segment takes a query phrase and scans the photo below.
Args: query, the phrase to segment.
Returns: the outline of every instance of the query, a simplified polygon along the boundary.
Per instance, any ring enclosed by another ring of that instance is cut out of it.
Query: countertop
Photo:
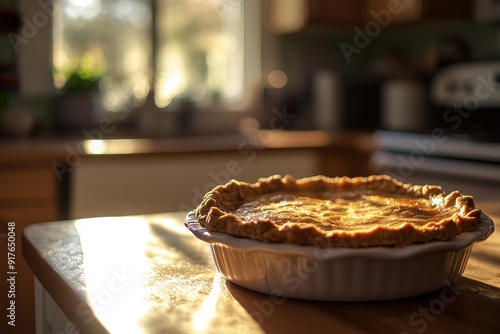
[[[270,296],[245,289],[225,280],[214,269],[206,244],[195,238],[183,225],[186,212],[120,217],[106,217],[36,224],[25,229],[23,239],[24,257],[39,281],[69,318],[81,328],[83,333],[236,333],[492,333],[500,332],[498,317],[500,310],[500,233],[494,233],[487,241],[474,245],[468,264],[463,275],[453,287],[454,296],[443,301],[443,290],[406,299],[375,302],[317,302],[291,299],[273,300]],[[500,219],[500,199],[477,204],[495,221],[498,232]]]
[[[49,161],[62,161],[86,157],[122,155],[147,155],[197,153],[224,151],[235,151],[250,147],[256,147],[260,149],[328,148],[345,147],[362,151],[371,152],[374,148],[371,132],[345,132],[333,133],[322,131],[291,131],[269,130],[252,130],[245,133],[214,135],[145,138],[130,137],[108,138],[98,134],[90,133],[86,136],[74,137],[53,137],[0,141],[0,165],[14,165],[44,162]]]

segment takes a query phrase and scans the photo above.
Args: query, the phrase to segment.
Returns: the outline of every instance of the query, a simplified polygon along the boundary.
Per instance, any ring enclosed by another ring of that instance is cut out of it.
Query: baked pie
[[[216,187],[205,195],[203,201],[194,212],[200,224],[209,230],[271,243],[288,243],[302,245],[311,245],[322,248],[335,247],[401,246],[438,240],[450,240],[460,233],[478,229],[481,211],[476,208],[472,196],[462,195],[458,190],[447,194],[438,185],[419,185],[405,184],[390,176],[382,175],[356,178],[316,176],[299,179],[288,176],[275,175],[252,183],[241,182],[234,180]]]

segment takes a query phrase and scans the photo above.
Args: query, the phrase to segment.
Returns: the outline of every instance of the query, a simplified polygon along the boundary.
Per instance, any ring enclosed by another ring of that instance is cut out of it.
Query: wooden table
[[[500,333],[500,232],[495,233],[485,242],[475,245],[463,277],[446,291],[439,291],[407,299],[378,302],[317,302],[288,299],[273,300],[270,296],[245,289],[226,281],[214,269],[206,244],[198,240],[183,226],[184,212],[153,215],[110,218],[96,218],[39,224],[28,227],[24,233],[24,257],[43,287],[71,321],[68,325],[78,326],[84,333],[110,332],[115,333],[290,333]],[[500,204],[484,203],[484,211],[498,223],[500,219]]]

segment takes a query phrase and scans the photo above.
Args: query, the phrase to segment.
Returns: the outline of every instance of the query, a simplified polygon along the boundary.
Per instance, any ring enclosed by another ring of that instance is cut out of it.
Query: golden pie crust
[[[264,178],[253,184],[234,180],[216,187],[206,194],[201,204],[196,208],[195,213],[200,224],[209,230],[266,242],[311,245],[322,248],[335,247],[402,246],[436,240],[450,240],[460,233],[477,229],[481,212],[475,205],[472,196],[463,195],[457,191],[446,194],[440,186],[404,184],[389,176],[383,175],[350,178],[346,177],[331,178],[323,176],[316,176],[299,179],[288,176],[275,175],[268,178]]]

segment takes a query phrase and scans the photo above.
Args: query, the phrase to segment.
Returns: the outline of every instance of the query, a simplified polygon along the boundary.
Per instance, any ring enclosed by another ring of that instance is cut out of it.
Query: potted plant
[[[87,54],[79,59],[73,64],[55,72],[56,83],[61,83],[56,100],[56,116],[55,122],[60,131],[76,131],[90,128],[96,125],[102,113],[99,101],[99,84],[102,77],[105,72],[105,66],[99,64],[91,54]]]

